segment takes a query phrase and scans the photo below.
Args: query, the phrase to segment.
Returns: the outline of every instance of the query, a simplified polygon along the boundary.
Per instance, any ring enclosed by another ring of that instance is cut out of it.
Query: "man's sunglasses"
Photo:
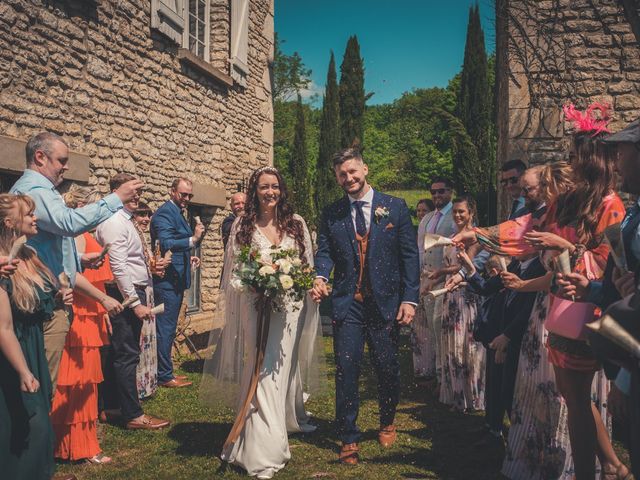
[[[514,185],[518,183],[519,181],[519,177],[515,176],[514,177],[510,177],[503,179],[500,180],[500,184],[503,186],[507,185],[508,183],[512,185]]]
[[[178,194],[181,198],[192,199],[194,195],[192,193],[178,192]]]
[[[526,193],[524,194],[529,194],[529,193],[539,187],[537,186],[539,185],[534,185],[536,186],[532,186],[526,187],[526,186],[521,188],[522,192]]]
[[[443,188],[439,189],[431,189],[430,191],[431,195],[435,195],[437,194],[439,195],[443,195],[447,192],[451,190],[452,189],[446,188]]]

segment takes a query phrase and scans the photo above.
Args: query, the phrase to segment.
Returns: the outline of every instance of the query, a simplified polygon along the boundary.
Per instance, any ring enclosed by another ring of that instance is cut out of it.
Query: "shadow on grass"
[[[232,425],[228,423],[198,422],[185,422],[176,424],[169,431],[168,436],[180,443],[176,449],[176,453],[180,455],[191,456],[219,456],[226,437]]]
[[[180,366],[181,369],[188,373],[195,373],[202,374],[203,371],[204,361],[203,359],[190,359],[192,360],[187,360],[181,363]]]

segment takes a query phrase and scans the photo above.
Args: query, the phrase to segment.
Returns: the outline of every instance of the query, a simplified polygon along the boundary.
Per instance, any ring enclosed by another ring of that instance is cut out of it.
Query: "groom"
[[[332,311],[334,350],[336,365],[336,421],[342,446],[339,458],[341,463],[353,465],[358,463],[358,442],[360,435],[356,422],[359,406],[358,382],[365,340],[378,378],[378,398],[380,414],[379,443],[385,447],[392,445],[396,438],[394,420],[400,385],[397,345],[399,326],[409,324],[414,316],[419,294],[419,279],[418,254],[415,233],[406,204],[403,200],[374,191],[366,180],[368,169],[358,148],[347,148],[334,155],[333,164],[337,182],[346,193],[344,197],[326,208],[323,214],[315,260],[317,276],[311,296],[318,302],[329,295],[327,282],[333,269]]]

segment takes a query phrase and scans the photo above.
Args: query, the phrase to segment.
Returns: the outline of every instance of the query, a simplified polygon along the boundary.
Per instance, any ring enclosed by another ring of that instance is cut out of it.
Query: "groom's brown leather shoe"
[[[343,444],[339,455],[339,459],[340,463],[348,465],[357,465],[359,460],[358,453],[359,449],[357,443],[351,443],[349,444]]]
[[[167,382],[159,384],[161,387],[172,388],[180,388],[187,387],[192,385],[192,382],[184,380],[179,380],[175,378]]]
[[[396,432],[396,427],[393,425],[389,425],[381,428],[378,435],[378,439],[381,446],[387,448],[391,446],[396,440],[397,435]]]

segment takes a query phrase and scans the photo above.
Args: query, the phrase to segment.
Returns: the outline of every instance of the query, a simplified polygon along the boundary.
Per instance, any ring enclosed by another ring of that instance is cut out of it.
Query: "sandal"
[[[85,462],[89,464],[98,465],[104,464],[108,463],[112,461],[112,458],[105,455],[102,452],[90,458],[85,459]]]

